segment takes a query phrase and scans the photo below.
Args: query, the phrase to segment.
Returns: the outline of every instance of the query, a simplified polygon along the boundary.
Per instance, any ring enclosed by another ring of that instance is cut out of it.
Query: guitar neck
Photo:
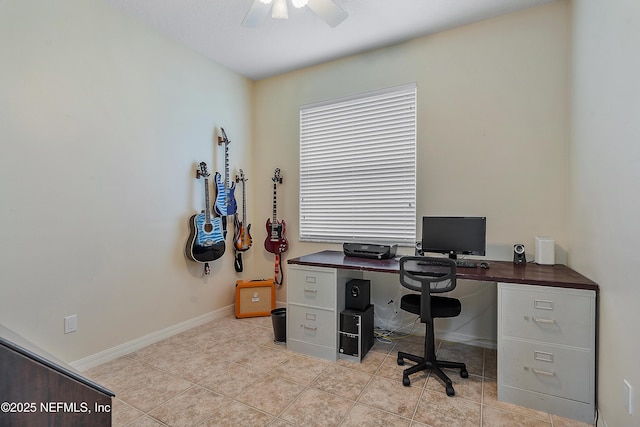
[[[228,149],[228,145],[225,141],[225,178],[224,183],[225,193],[227,200],[227,206],[228,204],[228,189],[230,188],[229,181],[229,162]]]
[[[245,227],[247,226],[246,217],[246,195],[245,182],[243,179],[242,183],[243,187],[243,223]]]
[[[210,222],[210,208],[209,189],[208,178],[204,177],[205,197],[205,223],[209,224]]]
[[[277,201],[277,185],[278,184],[274,183],[273,200],[273,212],[272,225],[272,229],[277,229],[278,224],[277,223],[277,209],[276,205]]]

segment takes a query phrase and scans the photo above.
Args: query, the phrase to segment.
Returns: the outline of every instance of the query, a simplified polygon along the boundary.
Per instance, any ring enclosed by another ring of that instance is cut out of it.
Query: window
[[[413,246],[416,240],[416,84],[411,84],[326,102],[302,106],[300,113],[300,239],[304,241],[331,242],[352,242],[398,244]]]

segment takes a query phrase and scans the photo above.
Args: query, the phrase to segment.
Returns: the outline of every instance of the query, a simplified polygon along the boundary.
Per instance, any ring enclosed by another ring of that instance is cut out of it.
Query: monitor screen
[[[486,245],[486,217],[446,217],[424,216],[422,220],[422,248],[423,252],[431,252],[448,254],[450,258],[456,258],[456,254],[473,255],[485,255]]]

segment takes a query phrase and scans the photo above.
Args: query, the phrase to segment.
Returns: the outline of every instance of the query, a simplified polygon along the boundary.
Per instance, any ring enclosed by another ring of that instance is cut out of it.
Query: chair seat
[[[458,299],[431,295],[431,309],[432,317],[443,318],[460,316],[461,310],[461,304]],[[420,316],[421,310],[420,312],[421,296],[418,294],[406,294],[401,299],[401,309]]]

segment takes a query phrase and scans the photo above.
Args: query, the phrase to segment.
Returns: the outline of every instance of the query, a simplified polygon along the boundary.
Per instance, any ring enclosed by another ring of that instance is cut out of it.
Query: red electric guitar
[[[282,284],[282,273],[280,269],[280,254],[287,251],[288,247],[288,242],[285,236],[286,225],[284,220],[280,221],[277,220],[277,185],[282,183],[282,178],[280,174],[280,169],[276,168],[272,179],[273,183],[273,215],[272,219],[268,219],[266,224],[267,234],[267,238],[265,239],[264,246],[267,251],[276,255],[275,268],[275,284]]]

